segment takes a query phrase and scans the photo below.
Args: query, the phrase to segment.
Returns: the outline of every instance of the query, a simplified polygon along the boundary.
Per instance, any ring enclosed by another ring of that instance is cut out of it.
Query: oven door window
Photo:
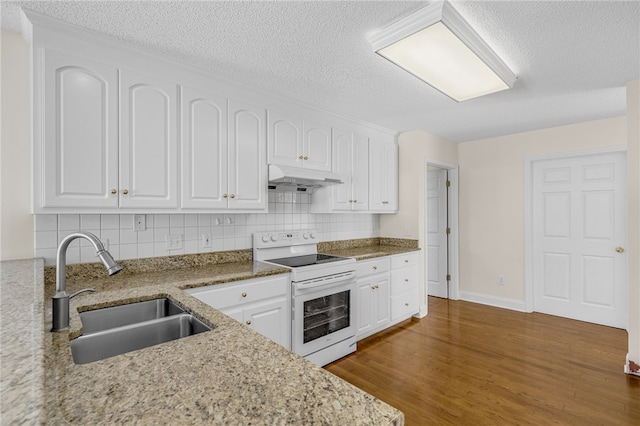
[[[347,290],[341,292],[328,295],[309,300],[303,302],[303,341],[305,344],[319,338],[349,327],[350,325],[350,301],[351,291]]]

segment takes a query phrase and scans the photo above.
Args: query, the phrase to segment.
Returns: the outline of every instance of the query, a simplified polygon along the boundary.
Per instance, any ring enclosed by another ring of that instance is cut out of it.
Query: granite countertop
[[[53,291],[48,284],[44,298],[42,264],[39,260],[2,262],[3,322],[20,320],[20,327],[7,331],[3,326],[3,370],[15,372],[9,377],[2,376],[2,417],[17,422],[107,424],[128,422],[150,424],[162,423],[191,424],[379,424],[402,425],[405,419],[401,412],[289,351],[187,294],[182,289],[284,273],[288,270],[249,261],[201,265],[180,269],[119,275],[109,278],[95,278],[90,274],[76,273],[69,277],[67,290],[71,292],[89,286],[98,289],[97,293],[79,295],[71,301],[71,328],[69,332],[51,333],[51,311],[48,295]],[[84,365],[74,365],[69,344],[69,338],[81,334],[80,311],[150,299],[167,296],[213,327],[211,331]],[[14,308],[4,309],[8,292],[14,295],[15,287],[20,287],[19,297],[15,297]],[[33,313],[25,321],[24,305],[33,305]],[[18,369],[26,364],[26,374]],[[15,351],[7,349],[7,340]]]

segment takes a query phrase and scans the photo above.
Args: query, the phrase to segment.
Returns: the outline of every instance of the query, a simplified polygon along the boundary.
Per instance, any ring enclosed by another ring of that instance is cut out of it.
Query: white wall
[[[464,292],[502,299],[508,301],[523,302],[525,293],[524,282],[525,273],[524,244],[524,158],[560,153],[575,152],[615,146],[627,146],[627,126],[626,117],[612,118],[464,143],[459,145],[460,186],[460,215],[459,219],[460,233],[460,291]],[[498,274],[505,276],[505,284],[500,286],[496,283]]]
[[[627,86],[627,118],[628,145],[627,157],[628,179],[628,212],[629,216],[628,229],[629,234],[627,252],[629,264],[628,280],[629,284],[629,356],[636,364],[640,364],[640,225],[639,221],[640,215],[640,80],[631,82]]]
[[[21,36],[12,32],[1,31],[1,72],[0,89],[2,95],[0,125],[1,129],[0,144],[0,260],[8,260],[33,257],[33,217],[31,213],[31,171],[30,114],[30,71],[29,46]]]

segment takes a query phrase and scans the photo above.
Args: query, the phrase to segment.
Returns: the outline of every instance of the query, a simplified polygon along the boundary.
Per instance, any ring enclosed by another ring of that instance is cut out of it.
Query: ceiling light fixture
[[[456,101],[460,102],[481,96],[511,88],[517,77],[451,5],[445,1],[436,1],[428,6],[398,21],[371,37],[369,41],[375,52],[409,72]]]

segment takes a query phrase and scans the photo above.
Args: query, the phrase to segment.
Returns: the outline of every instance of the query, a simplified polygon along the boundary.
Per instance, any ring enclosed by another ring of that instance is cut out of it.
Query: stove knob
[[[315,239],[316,237],[316,233],[312,231],[311,233],[310,231],[310,235],[309,233],[311,239]]]
[[[269,236],[267,235],[263,235],[261,239],[262,239],[262,241],[266,243],[267,242],[269,241]]]
[[[272,235],[271,236],[271,241],[274,242],[278,241],[278,235],[274,234]]]
[[[309,239],[310,235],[308,232],[305,232],[303,235],[303,238],[306,239],[304,240]]]

